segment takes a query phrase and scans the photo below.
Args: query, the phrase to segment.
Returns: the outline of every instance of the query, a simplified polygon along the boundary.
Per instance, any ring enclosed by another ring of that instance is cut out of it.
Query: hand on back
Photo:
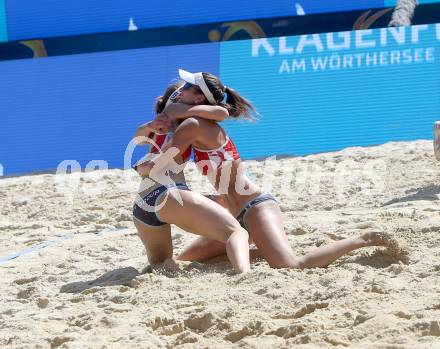
[[[162,113],[160,113],[156,115],[155,119],[150,122],[150,126],[155,132],[160,134],[164,134],[168,133],[171,129],[172,127],[172,123],[166,115]]]

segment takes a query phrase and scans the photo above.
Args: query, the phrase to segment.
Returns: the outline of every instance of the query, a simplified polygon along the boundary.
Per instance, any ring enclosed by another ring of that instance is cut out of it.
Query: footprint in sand
[[[433,321],[427,321],[419,322],[409,327],[410,330],[414,332],[419,334],[421,336],[434,336],[439,337],[440,335],[440,322],[436,320],[431,320]]]
[[[303,333],[304,333],[305,329],[303,325],[298,324],[294,324],[292,325],[280,327],[278,329],[265,333],[268,335],[273,335],[284,338],[290,338],[295,337]]]
[[[233,331],[227,334],[224,338],[224,339],[233,343],[235,343],[247,336],[257,336],[261,335],[264,331],[264,327],[262,322],[260,321],[256,321],[248,324],[239,330]]]
[[[149,327],[155,331],[156,331],[161,335],[171,336],[180,333],[184,331],[184,326],[181,322],[174,319],[173,318],[169,318],[165,316],[158,316],[152,321],[146,322],[146,326]]]
[[[40,298],[37,300],[37,304],[40,309],[46,309],[49,304],[49,300],[46,298]]]
[[[14,283],[18,285],[22,285],[34,282],[38,280],[38,277],[34,277],[30,278],[23,278],[15,280],[14,279]]]
[[[18,292],[17,297],[19,299],[29,299],[33,294],[36,290],[36,288],[34,287],[29,287],[28,289],[22,290]]]
[[[303,307],[296,312],[294,313],[293,318],[298,319],[312,313],[316,310],[318,309],[322,309],[327,308],[329,304],[324,302],[325,303],[316,303],[308,304]]]
[[[57,348],[67,342],[75,340],[73,338],[64,336],[55,336],[57,337],[45,339],[50,343],[50,345],[51,349]]]
[[[409,320],[413,317],[411,314],[401,311],[397,311],[392,314],[399,318]]]
[[[198,340],[198,336],[195,334],[189,331],[186,331],[178,335],[174,343],[174,346],[176,346],[189,343],[196,343]]]
[[[105,316],[99,321],[99,322],[106,327],[111,328],[116,327],[117,325],[117,323],[112,319]]]
[[[92,328],[92,324],[95,314],[93,313],[85,313],[78,315],[69,317],[67,322],[69,326],[74,326],[79,327],[85,330],[89,330]]]
[[[131,300],[129,296],[116,295],[111,298],[110,297],[110,301],[116,304],[131,304]]]
[[[272,319],[299,319],[307,315],[312,313],[317,310],[327,308],[329,304],[325,302],[320,302],[322,303],[313,303],[307,304],[296,311],[292,313],[279,313],[273,316],[272,315]]]
[[[208,312],[209,313],[201,314],[192,314],[188,319],[184,320],[184,324],[186,327],[199,332],[204,332],[212,326],[213,324],[214,317],[212,313]]]
[[[361,324],[375,317],[375,315],[367,314],[358,314],[355,318],[353,323],[353,327]]]

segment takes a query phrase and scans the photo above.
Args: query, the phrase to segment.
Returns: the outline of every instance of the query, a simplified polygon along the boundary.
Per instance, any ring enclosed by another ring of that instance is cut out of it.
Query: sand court
[[[0,346],[15,348],[41,348],[120,347],[124,345],[135,348],[203,347],[280,348],[352,347],[358,348],[435,348],[440,346],[440,168],[432,153],[432,141],[389,142],[381,146],[348,148],[338,152],[272,160],[270,168],[273,173],[272,192],[279,200],[283,213],[286,232],[295,252],[300,255],[320,245],[378,227],[393,234],[401,246],[395,251],[372,247],[356,251],[325,268],[305,270],[271,269],[264,260],[253,260],[249,274],[235,276],[229,263],[208,265],[199,263],[179,263],[178,270],[143,273],[148,261],[131,219],[131,205],[139,180],[122,170],[107,170],[80,174],[77,187],[50,174],[0,179],[0,230],[2,234],[0,258],[19,252],[29,252],[1,263]],[[187,171],[188,182],[192,189],[204,193],[213,192],[193,168]],[[178,253],[194,237],[173,226],[174,253]],[[263,172],[269,167],[260,162],[249,162],[250,173],[260,186],[268,178]]]

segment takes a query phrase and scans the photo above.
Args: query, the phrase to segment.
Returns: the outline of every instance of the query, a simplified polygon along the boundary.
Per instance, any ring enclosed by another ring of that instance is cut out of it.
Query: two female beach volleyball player
[[[139,235],[145,247],[150,265],[153,267],[172,258],[173,252],[170,224],[174,224],[189,232],[202,235],[211,240],[221,242],[222,246],[226,246],[226,253],[236,272],[241,273],[249,270],[249,255],[248,234],[230,213],[213,201],[197,193],[190,191],[186,184],[184,175],[182,171],[173,172],[175,168],[165,168],[169,173],[165,176],[150,176],[150,160],[156,161],[160,159],[159,148],[163,146],[167,136],[159,133],[165,133],[168,127],[166,122],[159,118],[151,122],[140,126],[135,133],[135,142],[139,144],[152,143],[151,151],[142,162],[134,167],[143,178],[133,208],[133,219]],[[158,113],[162,111],[168,99],[177,86],[170,86],[162,97],[157,100],[156,109]],[[219,107],[205,106],[198,106],[193,108],[191,115],[203,114],[208,110],[209,114],[214,114]],[[188,146],[184,151],[174,157],[174,165],[183,166],[189,158]],[[151,136],[156,141],[156,145],[150,141]]]
[[[257,247],[261,255],[272,267],[279,268],[290,267],[299,268],[324,267],[343,255],[356,249],[368,246],[382,246],[389,243],[387,233],[371,231],[360,236],[340,240],[314,250],[301,257],[295,257],[283,228],[282,215],[278,204],[272,195],[262,192],[259,187],[246,176],[244,165],[234,144],[223,128],[215,120],[220,121],[221,112],[215,108],[216,115],[207,116],[206,112],[196,117],[192,117],[191,108],[203,106],[210,107],[216,106],[225,108],[225,115],[236,118],[241,117],[250,118],[254,109],[250,103],[235,91],[223,85],[217,77],[208,73],[190,73],[179,69],[180,77],[186,82],[176,99],[178,103],[168,105],[165,109],[166,115],[173,120],[179,120],[180,124],[176,128],[172,137],[163,148],[175,147],[179,157],[191,146],[194,150],[194,157],[196,164],[202,175],[207,175],[213,185],[219,193],[214,200],[230,211],[247,231]],[[224,254],[227,250],[225,244],[218,240],[214,240],[205,235],[197,239],[180,253],[178,260],[205,261]],[[159,160],[154,158],[155,167],[167,166],[168,158],[161,165]]]

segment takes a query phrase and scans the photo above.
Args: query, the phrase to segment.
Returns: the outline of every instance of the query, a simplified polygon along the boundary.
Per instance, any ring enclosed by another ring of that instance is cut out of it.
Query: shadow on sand
[[[85,291],[96,287],[123,286],[133,287],[136,282],[135,279],[139,276],[151,273],[163,275],[171,278],[186,275],[190,273],[220,273],[233,274],[233,270],[231,265],[227,259],[223,262],[219,257],[219,260],[212,263],[186,262],[172,267],[167,266],[163,267],[159,266],[152,269],[149,265],[140,272],[133,267],[129,267],[121,268],[109,271],[95,279],[87,281],[79,281],[66,284],[60,288],[60,293],[81,293]]]
[[[400,198],[396,198],[389,201],[383,204],[382,206],[386,206],[397,203],[422,200],[427,200],[432,201],[439,200],[440,189],[440,185],[429,185],[429,186],[422,188],[415,189],[411,189],[406,192],[408,195]]]
[[[80,293],[88,289],[96,287],[102,287],[120,285],[131,286],[130,282],[138,276],[141,275],[134,267],[126,267],[110,271],[95,279],[90,281],[82,281],[70,283],[62,286],[60,290],[61,293]]]

